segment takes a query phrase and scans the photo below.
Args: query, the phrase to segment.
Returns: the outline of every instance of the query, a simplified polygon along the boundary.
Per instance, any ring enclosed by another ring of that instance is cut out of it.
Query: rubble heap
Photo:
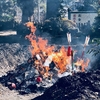
[[[30,57],[27,63],[20,64],[22,65],[17,66],[15,70],[7,72],[7,75],[5,75],[1,77],[0,78],[0,83],[1,83],[5,86],[6,86],[11,90],[15,89],[19,91],[20,94],[26,94],[34,92],[39,92],[37,91],[41,92],[45,92],[43,91],[54,84],[54,82],[58,79],[56,78],[55,80],[51,80],[50,77],[43,79],[40,75],[37,69],[34,68],[36,67],[32,67],[33,62],[29,62],[30,58],[32,60]],[[53,76],[56,77],[56,76],[57,75]]]
[[[32,22],[29,22],[25,24],[25,25],[30,28],[31,32],[31,33],[24,38],[28,39],[30,41],[31,45],[29,48],[29,49],[31,53],[31,58],[28,59],[27,63],[19,65],[14,71],[11,71],[7,73],[7,76],[3,76],[1,79],[1,83],[7,86],[11,89],[15,89],[19,91],[21,94],[35,92],[38,90],[41,91],[39,90],[43,91],[54,84],[58,79],[59,77],[68,76],[66,75],[71,75],[74,73],[80,72],[84,72],[88,66],[88,65],[90,61],[89,59],[85,59],[84,61],[83,57],[78,59],[77,61],[74,61],[74,54],[75,52],[69,44],[68,49],[67,49],[63,46],[58,49],[57,46],[53,45],[48,45],[48,41],[39,37],[38,38],[35,34],[36,28]],[[68,35],[69,42],[71,42],[71,36],[70,34],[66,34]]]
[[[24,94],[35,92],[40,91],[38,92],[43,92],[53,85],[58,79],[65,76],[72,75],[78,72],[85,72],[86,68],[87,68],[90,61],[89,59],[83,59],[83,56],[76,61],[74,61],[74,54],[76,51],[72,49],[71,45],[70,44],[71,40],[71,36],[68,32],[68,38],[69,44],[68,49],[63,46],[58,49],[58,47],[54,45],[48,45],[48,41],[39,37],[38,38],[35,34],[36,28],[32,22],[29,22],[25,24],[25,25],[30,28],[31,32],[28,36],[27,34],[25,38],[29,40],[31,44],[31,46],[29,46],[29,51],[30,49],[31,56],[26,63],[19,65],[15,70],[7,72],[7,76],[3,76],[0,78],[0,82],[4,85],[8,87],[10,90],[15,89],[19,91],[19,93]],[[85,44],[88,44],[87,38]],[[70,80],[71,82],[71,79]]]
[[[64,55],[62,55],[62,52],[58,50],[59,51],[54,51],[55,55],[52,54],[49,56],[48,55],[44,56],[43,53],[44,52],[38,52],[38,54],[34,54],[34,56],[28,59],[26,63],[20,64],[22,65],[17,66],[15,70],[7,72],[7,76],[3,76],[0,78],[0,82],[4,85],[8,87],[8,88],[12,90],[13,89],[15,89],[19,91],[19,93],[24,94],[40,91],[43,92],[49,87],[53,85],[59,78],[64,76],[71,75],[76,72],[73,71],[81,71],[79,72],[84,71],[82,70],[86,68],[84,67],[85,66],[87,66],[87,62],[85,65],[84,64],[83,60],[79,60],[78,64],[74,64],[77,65],[81,65],[83,64],[84,65],[83,67],[82,69],[79,69],[80,66],[73,66],[74,68],[72,71],[72,66],[70,64],[65,66],[65,65],[63,66],[64,63],[63,60]],[[55,59],[54,61],[52,59],[52,55],[53,55]],[[70,59],[67,59],[64,61],[70,61]],[[58,63],[53,62],[56,61],[58,61]],[[61,50],[66,50],[62,48]],[[67,53],[66,51],[64,54]],[[69,58],[71,56],[67,57]]]
[[[98,70],[96,71],[84,73],[78,73],[73,76],[69,76],[60,78],[54,85],[45,91],[43,95],[38,97],[32,100],[100,100],[100,70]]]

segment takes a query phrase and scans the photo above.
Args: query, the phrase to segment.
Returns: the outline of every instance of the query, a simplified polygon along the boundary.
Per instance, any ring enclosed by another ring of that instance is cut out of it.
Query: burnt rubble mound
[[[100,70],[96,70],[98,71],[91,71],[83,73],[76,73],[75,75],[71,76],[66,76],[59,79],[58,80],[55,84],[45,91],[44,94],[38,97],[37,97],[34,99],[32,100],[100,100]]]
[[[15,89],[16,90],[21,94],[24,95],[24,94],[35,93],[39,92],[44,94],[32,100],[100,100],[100,70],[84,72],[85,73],[80,72],[76,73],[72,75],[73,74],[66,74],[66,76],[61,78],[58,77],[57,74],[56,70],[54,68],[55,65],[54,64],[50,64],[51,72],[54,73],[52,79],[48,77],[49,78],[42,78],[39,73],[37,69],[34,66],[34,60],[36,59],[30,58],[29,58],[26,63],[24,63],[16,67],[15,70],[13,70],[6,73],[8,74],[1,77],[0,78],[0,83],[7,87],[11,90]]]
[[[20,94],[25,95],[23,94],[35,93],[40,92],[38,93],[43,93],[46,89],[54,84],[57,79],[55,75],[55,77],[56,79],[51,81],[51,79],[49,77],[45,79],[42,79],[38,72],[33,65],[33,62],[35,61],[29,62],[28,61],[32,58],[29,58],[27,62],[17,66],[15,69],[16,70],[9,71],[6,73],[8,74],[1,77],[0,78],[0,83],[7,87],[11,90],[17,90]]]

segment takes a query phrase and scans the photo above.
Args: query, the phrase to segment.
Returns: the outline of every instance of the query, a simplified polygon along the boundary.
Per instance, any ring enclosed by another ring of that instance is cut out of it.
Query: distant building
[[[68,15],[68,19],[69,19],[76,23],[79,28],[82,28],[87,25],[90,26],[93,24],[94,20],[97,15],[97,12],[93,11],[70,11],[69,9]]]

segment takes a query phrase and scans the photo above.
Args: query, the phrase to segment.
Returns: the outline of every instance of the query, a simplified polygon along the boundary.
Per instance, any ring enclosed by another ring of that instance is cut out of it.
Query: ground
[[[35,94],[21,95],[19,95],[19,93],[17,91],[13,90],[12,91],[7,88],[8,87],[2,86],[0,83],[0,100],[30,100],[38,96],[39,94],[40,93]]]

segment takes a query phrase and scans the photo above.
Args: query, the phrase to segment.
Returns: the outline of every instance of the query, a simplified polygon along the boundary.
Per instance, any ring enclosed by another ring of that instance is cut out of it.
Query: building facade
[[[87,26],[89,27],[93,24],[94,20],[97,15],[97,12],[93,11],[77,11],[73,12],[69,10],[68,15],[68,19],[69,19],[76,23],[76,24],[79,28],[79,29],[83,28]]]

